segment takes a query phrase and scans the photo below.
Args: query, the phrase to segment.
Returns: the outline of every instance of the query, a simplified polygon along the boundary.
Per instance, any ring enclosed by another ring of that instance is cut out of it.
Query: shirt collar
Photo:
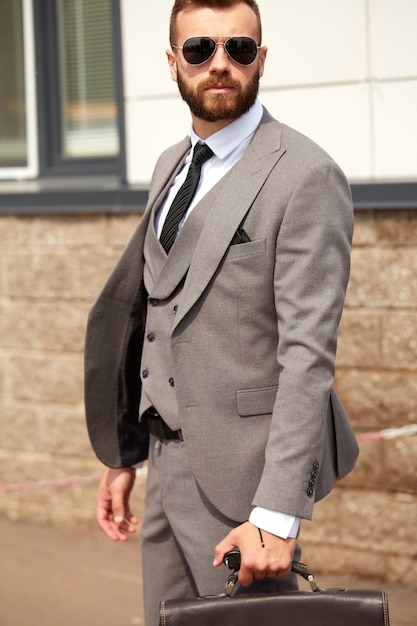
[[[259,100],[257,99],[248,111],[230,124],[207,138],[205,142],[219,159],[223,159],[231,153],[244,141],[254,134],[263,116],[263,108]],[[198,141],[202,141],[192,128],[190,133],[192,146],[192,149]]]

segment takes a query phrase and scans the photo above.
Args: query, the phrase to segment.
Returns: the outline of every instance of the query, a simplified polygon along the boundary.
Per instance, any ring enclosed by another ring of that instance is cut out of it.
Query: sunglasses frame
[[[231,60],[239,65],[244,67],[248,67],[252,65],[256,60],[260,48],[262,47],[260,43],[259,46],[254,39],[249,37],[230,37],[223,41],[216,41],[214,38],[210,37],[194,36],[196,37],[191,37],[185,40],[182,46],[178,46],[173,44],[171,44],[172,49],[182,50],[185,61],[190,65],[194,67],[202,65],[212,59],[216,52],[219,45],[222,45],[227,55]],[[184,54],[184,48],[189,41],[194,40],[203,40],[201,39],[209,40],[215,44],[212,52],[210,56],[206,59],[198,63],[192,63],[188,61]],[[256,46],[256,54],[252,62],[246,64],[240,62],[233,57],[228,50],[227,47],[228,42],[237,39],[244,40],[248,40],[254,42]]]

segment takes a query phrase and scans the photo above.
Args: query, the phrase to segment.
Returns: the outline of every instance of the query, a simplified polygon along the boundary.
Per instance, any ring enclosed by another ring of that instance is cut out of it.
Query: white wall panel
[[[128,168],[127,177],[130,183],[147,184],[150,180],[156,162],[162,151],[171,145],[183,139],[185,135],[189,134],[190,126],[190,118],[188,108],[178,96],[170,99],[143,100],[127,102],[125,107],[126,125],[129,130],[127,145],[127,160]]]
[[[126,98],[143,98],[156,95],[177,93],[176,85],[171,79],[165,52],[169,46],[169,17],[172,4],[170,0],[154,0],[150,3],[145,3],[141,0],[121,0],[122,28],[123,56],[125,92]]]
[[[264,26],[263,42],[269,47],[265,75],[262,80],[261,100],[277,118],[303,132],[319,143],[340,163],[350,180],[417,179],[417,170],[415,152],[416,138],[417,82],[417,0],[259,0]],[[122,14],[128,178],[131,183],[148,183],[156,160],[163,149],[189,132],[189,111],[178,95],[176,84],[171,81],[165,54],[168,44],[168,26],[172,0],[153,0],[145,5],[141,0],[121,0]]]
[[[375,86],[374,95],[375,123],[375,147],[376,175],[378,179],[408,179],[417,180],[417,117],[416,113],[417,93],[417,79],[413,81],[385,83]]]
[[[368,85],[362,84],[352,86],[308,88],[304,89],[261,92],[261,100],[274,117],[305,134],[327,151],[338,163],[350,179],[359,179],[368,178],[371,174],[372,163],[371,158],[371,135],[369,113]]]
[[[417,0],[370,0],[371,66],[374,77],[379,78],[391,78],[411,76],[417,76]]]
[[[268,46],[268,63],[265,79],[266,85],[296,85],[357,80],[365,78],[367,69],[366,54],[366,23],[365,0],[260,0],[259,4],[263,18],[264,43]]]

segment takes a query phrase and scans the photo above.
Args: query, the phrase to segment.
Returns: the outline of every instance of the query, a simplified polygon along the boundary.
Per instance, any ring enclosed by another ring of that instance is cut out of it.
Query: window
[[[120,107],[118,101],[116,73],[118,18],[116,3],[111,0],[45,0],[36,4],[35,24],[37,47],[39,122],[42,139],[40,143],[40,162],[41,174],[82,174],[106,172],[118,172],[120,164]]]
[[[115,0],[44,0],[37,2],[30,0],[0,0],[0,178],[9,179],[71,174],[80,175],[112,172],[123,176],[121,154],[121,91],[119,7]]]
[[[35,100],[33,30],[32,5],[30,0],[2,0],[0,4],[0,162],[0,178],[18,178],[37,175],[38,169],[36,138],[36,107]]]
[[[60,132],[61,158],[66,159],[90,157],[116,156],[119,151],[117,109],[115,91],[111,5],[109,1],[97,0],[58,0],[56,4],[56,14],[58,38],[58,61],[60,117]]]
[[[0,105],[1,109],[0,124],[1,149],[0,154],[0,164],[8,166],[21,166],[27,164],[27,154],[25,106],[24,62],[23,57],[23,25],[22,8],[20,3],[9,0],[5,0],[0,8],[0,71],[1,83],[3,87],[0,93]]]

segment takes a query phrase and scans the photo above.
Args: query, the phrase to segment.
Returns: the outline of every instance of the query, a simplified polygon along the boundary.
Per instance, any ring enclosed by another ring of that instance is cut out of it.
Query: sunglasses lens
[[[194,37],[185,41],[183,45],[183,56],[188,63],[192,65],[200,65],[207,61],[213,54],[217,45],[214,40],[210,38],[198,37]]]
[[[228,54],[236,63],[243,65],[251,65],[255,60],[258,50],[256,42],[253,39],[245,37],[234,37],[227,40],[225,44],[225,47]]]
[[[196,66],[204,63],[212,57],[216,49],[216,41],[208,37],[193,37],[186,40],[182,47],[183,55],[186,61],[190,64]],[[240,65],[251,65],[256,59],[258,48],[255,40],[247,37],[234,37],[226,40],[224,44],[226,51],[230,58]]]

